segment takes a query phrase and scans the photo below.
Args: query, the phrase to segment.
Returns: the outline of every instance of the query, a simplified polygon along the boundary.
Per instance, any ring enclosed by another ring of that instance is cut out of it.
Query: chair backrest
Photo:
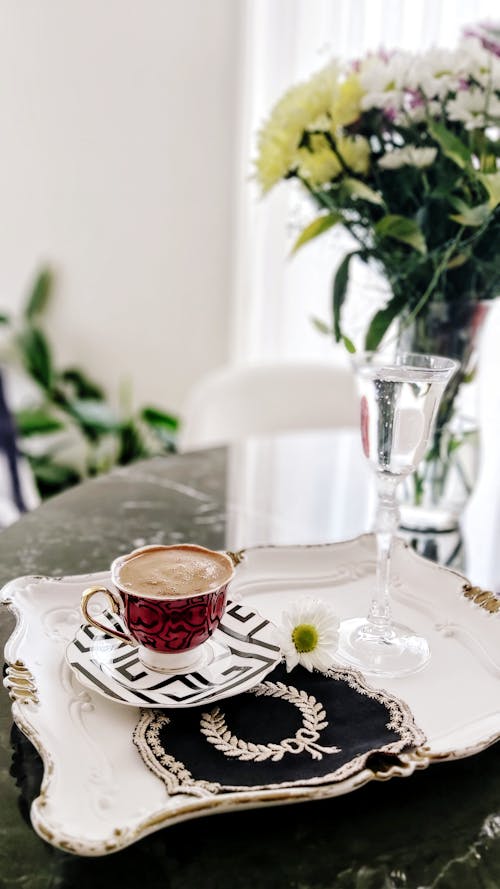
[[[179,450],[186,451],[212,445],[234,442],[249,436],[258,436],[289,430],[357,427],[359,414],[358,402],[353,375],[350,370],[325,362],[288,362],[280,363],[225,367],[205,377],[195,385],[188,397],[182,415],[183,420],[179,440]]]

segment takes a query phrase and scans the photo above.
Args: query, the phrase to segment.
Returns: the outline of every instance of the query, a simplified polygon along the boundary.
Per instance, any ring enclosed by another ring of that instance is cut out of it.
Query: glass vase
[[[459,520],[474,487],[478,472],[479,460],[479,431],[474,380],[479,335],[489,309],[490,302],[458,300],[454,302],[433,301],[410,324],[405,317],[401,318],[398,346],[400,350],[445,356],[459,361],[461,368],[449,385],[441,405],[432,442],[425,458],[402,488],[400,496],[401,529],[410,532],[411,543],[427,557],[463,568],[463,553],[460,545]]]

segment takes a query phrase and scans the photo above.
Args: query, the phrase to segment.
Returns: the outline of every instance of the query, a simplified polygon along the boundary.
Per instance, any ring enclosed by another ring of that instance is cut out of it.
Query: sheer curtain
[[[357,0],[246,0],[242,5],[242,46],[240,142],[237,175],[236,250],[232,328],[232,360],[236,362],[298,358],[329,358],[340,363],[347,360],[342,348],[333,345],[330,338],[320,334],[311,322],[312,316],[328,321],[332,275],[346,248],[346,235],[332,230],[289,259],[289,249],[297,232],[308,220],[308,208],[303,199],[288,183],[280,186],[262,200],[251,177],[257,130],[277,99],[290,85],[310,75],[333,55],[348,60],[381,47],[420,50],[432,45],[453,46],[465,25],[499,16],[496,0]],[[500,439],[500,396],[496,382],[500,360],[497,346],[500,329],[500,307],[492,309],[483,345],[480,373],[483,434],[483,470],[466,517],[472,541],[468,569],[475,582],[500,588],[500,573],[495,566],[495,544],[500,531],[500,464],[497,444]],[[371,311],[385,299],[384,284],[361,266],[353,267],[345,327],[352,339],[359,341],[367,302]],[[275,486],[268,487],[268,509],[286,495]],[[486,534],[484,530],[485,490],[488,494]],[[255,490],[258,479],[248,482],[248,490]],[[481,518],[482,535],[473,533]],[[315,496],[311,491],[311,511]]]

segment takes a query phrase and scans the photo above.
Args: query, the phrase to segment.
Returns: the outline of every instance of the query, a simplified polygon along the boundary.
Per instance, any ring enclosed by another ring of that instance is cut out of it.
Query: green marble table
[[[29,744],[22,745],[22,769],[19,764],[19,736],[11,736],[10,701],[3,690],[0,695],[0,889],[68,889],[146,886],[150,889],[267,889],[389,889],[394,886],[406,889],[498,889],[500,885],[500,748],[498,744],[469,759],[433,766],[408,778],[373,783],[349,795],[332,800],[215,816],[167,828],[114,855],[89,859],[66,854],[44,843],[30,828],[26,811],[40,779],[40,765]],[[333,538],[322,481],[305,503],[304,481],[296,470],[297,449],[281,477],[291,505],[288,509],[279,498],[269,507],[269,489],[250,486],[250,500],[242,504],[234,480],[242,456],[222,449],[149,461],[85,484],[46,504],[0,534],[0,582],[22,574],[41,573],[55,575],[105,569],[114,556],[144,542],[168,543],[193,539],[212,548],[232,547],[259,542],[310,542]],[[5,608],[0,615],[0,642],[3,646],[14,624]],[[13,763],[13,740],[18,751]]]

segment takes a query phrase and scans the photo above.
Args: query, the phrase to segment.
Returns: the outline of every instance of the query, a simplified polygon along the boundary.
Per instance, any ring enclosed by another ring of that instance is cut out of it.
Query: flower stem
[[[441,275],[445,270],[452,255],[461,239],[464,229],[462,226],[461,228],[443,255],[441,261],[437,264],[429,284],[418,302],[402,323],[402,329],[411,324],[421,311],[429,299]]]

